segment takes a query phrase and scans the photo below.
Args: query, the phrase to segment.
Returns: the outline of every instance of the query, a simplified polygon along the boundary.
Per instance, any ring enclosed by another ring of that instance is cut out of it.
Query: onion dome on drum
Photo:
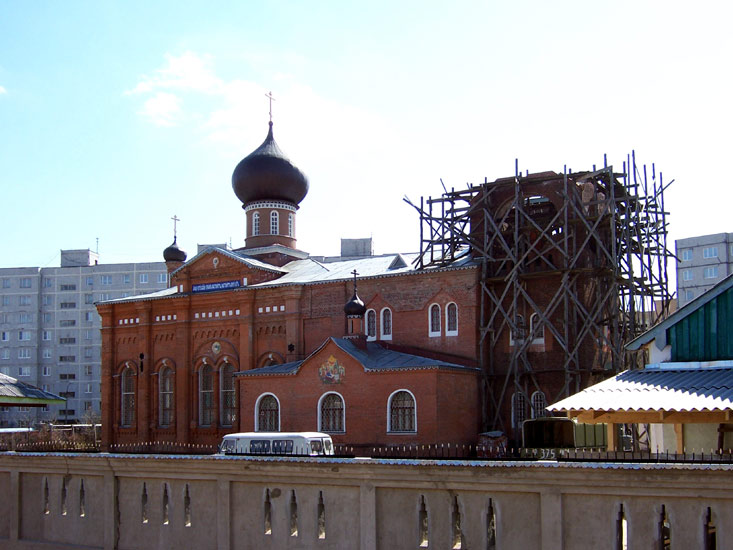
[[[177,238],[174,237],[173,243],[164,250],[163,255],[166,262],[172,261],[181,262],[186,262],[187,254],[177,246]]]
[[[356,289],[351,299],[345,304],[344,309],[345,314],[350,317],[353,316],[363,317],[366,311],[365,303],[357,296]]]
[[[277,145],[273,137],[272,122],[270,122],[268,135],[265,140],[256,150],[239,162],[232,175],[232,186],[235,193],[244,206],[255,201],[271,200],[279,200],[288,202],[297,206],[307,194],[309,186],[306,177],[298,168],[294,166]]]

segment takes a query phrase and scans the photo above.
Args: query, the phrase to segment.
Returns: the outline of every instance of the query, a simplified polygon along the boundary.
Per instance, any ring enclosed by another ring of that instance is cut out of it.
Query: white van
[[[246,432],[225,435],[219,447],[219,454],[260,455],[322,456],[334,455],[334,449],[331,437],[327,434],[316,432]]]

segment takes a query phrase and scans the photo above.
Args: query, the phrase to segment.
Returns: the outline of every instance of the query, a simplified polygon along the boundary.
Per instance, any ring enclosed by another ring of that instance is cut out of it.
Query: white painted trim
[[[445,328],[446,336],[458,336],[458,330],[459,310],[458,305],[454,302],[448,302],[445,307]],[[454,305],[456,309],[456,330],[449,330],[449,309],[451,305]]]
[[[378,331],[376,310],[372,309],[368,309],[365,314],[364,321],[364,329],[366,337],[367,337],[367,341],[375,341],[377,336]],[[375,319],[375,331],[373,336],[369,334],[369,312],[374,313]]]
[[[431,303],[428,308],[428,333],[429,337],[440,337],[442,333],[442,317],[441,308],[439,304],[435,303]],[[438,314],[439,324],[438,331],[432,331],[432,314],[431,314],[433,307],[438,307]]]
[[[318,431],[325,433],[346,433],[346,405],[344,397],[338,392],[334,391],[328,391],[321,395],[318,401],[317,409],[318,423]],[[327,396],[332,394],[338,395],[341,400],[343,405],[342,420],[343,427],[343,431],[339,432],[326,431],[322,429],[321,406],[322,402]]]
[[[277,427],[279,432],[281,429],[281,405],[278,397],[273,393],[269,392],[265,392],[258,397],[255,403],[254,414],[254,431],[256,432],[260,431],[259,428],[259,408],[261,400],[266,396],[270,396],[274,397],[277,403],[278,407],[278,423]]]
[[[392,336],[394,331],[394,316],[392,311],[390,307],[385,307],[380,310],[379,320],[379,324],[380,340],[392,340]],[[389,310],[390,314],[390,332],[388,335],[384,334],[384,312]]]
[[[402,434],[412,435],[418,433],[417,401],[417,400],[413,392],[405,388],[401,388],[391,393],[387,401],[387,433],[399,435]],[[414,407],[414,431],[393,431],[391,425],[391,401],[396,394],[403,391],[409,393],[413,399]]]

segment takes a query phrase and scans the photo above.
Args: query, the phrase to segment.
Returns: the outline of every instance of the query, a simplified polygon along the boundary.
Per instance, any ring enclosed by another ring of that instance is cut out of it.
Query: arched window
[[[522,423],[526,420],[526,397],[520,392],[515,392],[512,397],[511,403],[512,405],[512,425],[516,431],[518,429],[517,435],[521,434]]]
[[[328,393],[323,396],[319,404],[319,431],[323,432],[336,433],[345,432],[345,423],[344,414],[345,410],[343,398],[338,393]]]
[[[270,215],[270,234],[275,235],[279,235],[279,215],[277,211],[272,211]]]
[[[521,314],[517,314],[515,318],[515,326],[511,328],[510,335],[510,345],[521,344],[524,340],[526,332],[526,327],[525,323],[524,318]]]
[[[371,341],[376,339],[377,330],[376,325],[376,314],[375,310],[371,309],[366,312],[366,330],[367,340]]]
[[[446,307],[446,336],[454,336],[458,335],[458,311],[457,304],[450,302]]]
[[[214,411],[213,370],[209,364],[204,364],[199,372],[199,426],[209,426],[212,424]]]
[[[276,397],[271,394],[267,394],[260,397],[256,408],[255,431],[268,432],[276,432],[280,430],[279,403]]]
[[[220,370],[220,424],[223,426],[232,426],[236,418],[236,396],[234,370],[234,366],[229,363],[225,363]]]
[[[289,212],[288,217],[288,236],[293,237],[294,235],[294,214]]]
[[[388,407],[389,411],[388,428],[388,432],[416,432],[416,409],[414,396],[408,391],[404,390],[400,390],[393,393],[390,397]]]
[[[540,323],[539,317],[538,313],[533,313],[530,317],[530,334],[532,339],[532,343],[536,344],[540,344],[544,343],[544,325]]]
[[[531,397],[531,418],[539,418],[547,416],[546,408],[547,406],[546,398],[544,392],[540,391],[535,391]]]
[[[254,212],[252,216],[252,236],[256,236],[260,234],[260,213],[258,212]]]
[[[132,367],[128,366],[123,371],[121,377],[121,425],[124,427],[130,427],[134,425],[135,421],[135,372]]]
[[[381,340],[392,340],[392,311],[388,308],[383,308],[381,312]]]
[[[429,309],[429,336],[432,337],[441,336],[441,312],[439,304],[432,304]]]
[[[169,367],[164,367],[160,370],[158,379],[159,387],[159,423],[160,427],[168,427],[172,423],[174,416],[174,408],[173,391],[174,385],[173,370]]]

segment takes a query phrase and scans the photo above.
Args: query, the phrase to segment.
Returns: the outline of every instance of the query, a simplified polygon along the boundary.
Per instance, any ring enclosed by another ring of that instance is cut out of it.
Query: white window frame
[[[149,282],[149,278],[147,273],[143,273],[139,274],[139,283],[142,284],[146,284]]]
[[[685,281],[692,281],[693,279],[693,274],[692,270],[688,269],[684,270],[683,271],[682,276],[682,280]]]
[[[392,312],[389,307],[384,307],[380,312],[379,321],[380,319],[380,340],[392,340],[393,328],[394,327],[393,322],[394,317]],[[389,313],[389,333],[385,333],[385,314]]]
[[[541,418],[548,416],[546,411],[547,405],[547,401],[544,392],[537,390],[531,396],[530,403],[531,405],[530,416],[532,419]],[[545,404],[542,408],[542,415],[539,415],[537,410],[542,404],[543,403]]]
[[[1,350],[2,352],[2,356],[1,354],[0,358],[4,360],[9,360],[10,358],[10,349],[6,348]]]
[[[288,236],[293,238],[294,234],[294,214],[289,212],[288,217]]]
[[[51,374],[51,370],[50,366],[43,366],[42,369],[42,376],[50,376]]]
[[[703,258],[706,259],[717,258],[718,256],[718,247],[716,246],[714,247],[705,247],[703,250]]]
[[[31,350],[28,348],[22,348],[18,350],[18,359],[30,359],[31,357]]]
[[[31,375],[31,371],[30,366],[22,366],[18,367],[18,369],[19,374],[17,375],[20,377],[30,377]]]
[[[708,266],[704,268],[704,279],[714,279],[718,277],[718,266]]]
[[[157,276],[157,282],[160,284],[167,283],[167,273],[158,273]]]
[[[270,212],[270,235],[279,235],[279,213],[274,210]]]
[[[454,302],[449,302],[445,308],[445,318],[446,336],[458,336],[458,305]],[[450,331],[450,310],[452,305],[455,309],[455,329]]]
[[[168,366],[163,366],[158,373],[158,426],[165,429],[175,423],[175,373],[172,367]],[[164,410],[164,402],[169,395],[171,407],[170,408],[170,417],[167,422],[163,422]],[[166,390],[162,382],[166,373],[170,377],[171,383],[170,390]]]
[[[199,369],[198,374],[198,385],[197,389],[198,393],[198,427],[214,427],[214,413],[216,410],[216,401],[217,397],[215,393],[214,377],[218,374],[211,364],[204,363]],[[212,402],[211,405],[211,420],[207,423],[203,423],[204,409],[203,396],[204,392],[210,393]],[[211,390],[202,390],[203,372],[206,368],[210,369],[211,375]]]
[[[367,339],[367,341],[375,341],[377,336],[378,327],[377,326],[377,317],[375,309],[368,309],[365,315],[365,319],[364,328]],[[371,315],[374,319],[374,331],[372,335],[370,332],[370,326],[369,321]]]
[[[5,331],[4,331],[0,333],[0,341],[9,341],[10,337],[9,336],[9,332]]]
[[[347,432],[346,421],[346,405],[344,397],[340,393],[333,391],[329,391],[323,394],[322,394],[318,401],[318,408],[317,412],[318,416],[318,432],[341,434],[345,434]],[[325,431],[323,427],[322,418],[322,407],[321,407],[323,400],[329,395],[337,395],[341,400],[343,406],[342,411],[342,423],[343,431]]]
[[[112,276],[110,275],[101,275],[100,277],[101,285],[106,286],[112,285]]]
[[[685,290],[685,299],[688,301],[692,301],[694,298],[694,292],[695,291],[687,289],[689,290]]]
[[[682,250],[682,260],[683,262],[692,261],[693,256],[693,252],[692,249],[687,248],[689,249],[686,249]]]
[[[123,274],[123,284],[130,284],[131,282],[131,278],[130,274]]]
[[[530,320],[529,333],[532,337],[532,344],[545,344],[545,329],[544,325],[540,325],[538,332],[535,335],[535,326],[539,319],[539,314],[537,312],[530,314]]]
[[[47,348],[48,349],[43,349],[43,353],[42,351],[43,357],[45,359],[51,359],[52,357],[52,350]]]
[[[277,403],[278,410],[277,423],[277,431],[280,432],[281,430],[281,410],[282,412],[281,404],[278,397],[273,393],[269,392],[265,392],[258,397],[255,403],[254,414],[254,431],[257,432],[261,431],[259,424],[259,412],[260,404],[263,399],[268,396],[272,396]]]
[[[258,212],[254,212],[252,216],[252,236],[258,236],[260,233],[260,213]]]
[[[121,394],[120,409],[120,425],[127,428],[134,427],[137,420],[136,415],[136,405],[137,397],[136,392],[135,371],[132,367],[128,366],[123,369],[123,370],[120,376],[120,390]],[[129,423],[126,423],[126,419],[128,410],[128,406],[125,399],[127,395],[131,395],[130,412],[131,414]],[[126,391],[125,384],[129,377],[131,381],[132,387],[132,391]]]
[[[429,337],[440,337],[442,333],[442,318],[441,309],[440,305],[436,303],[431,303],[428,308],[428,333]],[[433,330],[433,313],[434,308],[437,308],[438,330],[436,331]]]
[[[413,392],[405,388],[400,388],[400,389],[393,391],[388,398],[387,403],[387,432],[391,434],[401,435],[399,434],[412,435],[419,433],[418,432],[417,400]],[[396,431],[392,429],[391,420],[392,420],[391,407],[393,398],[400,392],[406,392],[413,398],[413,419],[414,429],[411,431]]]
[[[236,422],[237,418],[237,394],[236,369],[232,363],[228,362],[223,362],[218,369],[219,379],[219,425],[227,427],[233,426]],[[233,415],[232,422],[228,423],[224,423],[225,394],[231,393],[233,397],[233,407],[234,411]],[[228,390],[224,389],[224,383],[225,370],[227,366],[231,366],[232,376],[232,389]]]

